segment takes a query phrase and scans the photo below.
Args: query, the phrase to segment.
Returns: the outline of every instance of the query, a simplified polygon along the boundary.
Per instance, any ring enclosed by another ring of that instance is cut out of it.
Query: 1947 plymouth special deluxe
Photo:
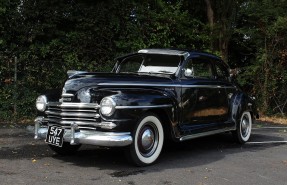
[[[35,120],[35,139],[45,139],[52,150],[59,154],[71,154],[77,151],[82,144],[86,144],[110,147],[125,147],[125,151],[129,159],[137,166],[145,166],[154,163],[158,158],[162,150],[164,142],[167,138],[179,142],[195,138],[229,131],[233,134],[236,141],[242,144],[249,140],[253,121],[258,115],[253,98],[245,94],[236,84],[229,73],[229,67],[219,58],[211,54],[192,51],[165,49],[143,49],[135,53],[117,58],[115,66],[110,73],[97,73],[78,71],[68,71],[69,76],[60,93],[49,93],[39,96],[36,101],[38,116]]]

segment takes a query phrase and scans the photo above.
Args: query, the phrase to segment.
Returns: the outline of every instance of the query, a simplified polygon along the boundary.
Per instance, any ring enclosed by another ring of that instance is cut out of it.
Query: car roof
[[[157,54],[175,55],[179,55],[183,56],[188,55],[188,52],[183,50],[166,49],[165,49],[141,49],[143,50],[139,50],[138,53],[142,53]]]
[[[169,49],[142,49],[137,52],[138,53],[156,54],[173,55],[183,56],[185,59],[190,56],[195,56],[197,55],[204,56],[216,59],[217,62],[222,64],[227,68],[229,69],[230,68],[227,63],[226,63],[219,57],[215,55],[210,53],[193,50],[179,49],[171,49],[167,48]]]
[[[158,54],[173,55],[184,56],[185,58],[192,55],[198,55],[210,57],[215,58],[219,60],[223,60],[221,58],[215,55],[209,53],[196,51],[195,50],[191,50],[179,49],[142,49],[137,52],[139,53]]]

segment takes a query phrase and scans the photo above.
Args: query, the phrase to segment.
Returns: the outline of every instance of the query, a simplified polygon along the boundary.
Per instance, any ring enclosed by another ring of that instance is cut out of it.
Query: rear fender
[[[257,112],[255,103],[253,99],[247,95],[243,93],[239,92],[241,93],[234,94],[232,98],[231,99],[231,118],[234,123],[239,123],[242,113],[246,111],[250,112],[253,117],[254,120],[256,116],[257,118],[258,113]]]

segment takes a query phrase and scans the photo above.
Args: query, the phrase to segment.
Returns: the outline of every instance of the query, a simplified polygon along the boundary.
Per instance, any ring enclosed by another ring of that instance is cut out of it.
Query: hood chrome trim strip
[[[141,84],[123,83],[100,83],[97,85],[102,86],[136,86],[153,87],[173,87],[190,88],[237,88],[233,86],[216,85],[187,85],[171,84],[144,84],[146,83]]]

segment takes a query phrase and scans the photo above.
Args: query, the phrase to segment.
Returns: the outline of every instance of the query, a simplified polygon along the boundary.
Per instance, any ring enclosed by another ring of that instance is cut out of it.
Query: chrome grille
[[[72,103],[62,102],[64,103],[58,102],[52,102],[48,103],[48,108],[45,112],[47,115],[46,121],[50,124],[53,124],[70,127],[71,123],[75,123],[78,124],[79,128],[93,128],[97,127],[100,123],[99,105],[95,103]]]

